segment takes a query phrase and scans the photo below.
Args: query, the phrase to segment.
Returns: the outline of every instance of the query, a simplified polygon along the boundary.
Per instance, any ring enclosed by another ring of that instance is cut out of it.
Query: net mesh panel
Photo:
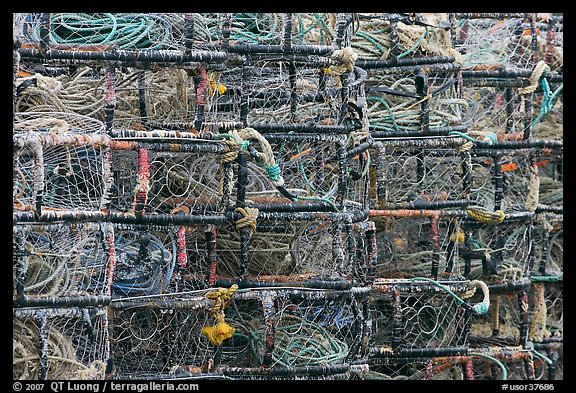
[[[397,339],[401,349],[436,348],[445,348],[465,345],[466,339],[464,328],[467,318],[464,314],[464,310],[455,298],[442,291],[417,293],[418,289],[412,288],[413,293],[408,289],[398,290],[400,298],[399,303],[393,297],[394,286],[392,285],[392,294],[379,293],[374,295],[371,301],[372,333],[371,339],[372,345],[383,348],[393,348]],[[395,337],[395,326],[400,326],[400,337]],[[396,315],[400,311],[401,319]]]
[[[351,272],[351,256],[348,246],[350,241],[354,246],[354,235],[349,236],[341,224],[324,220],[288,221],[267,221],[262,220],[251,238],[248,260],[248,273],[257,277],[261,275],[283,276],[296,275],[329,275],[335,277],[344,277]],[[216,245],[218,257],[217,273],[225,277],[239,277],[241,272],[240,234],[235,229],[217,228]]]
[[[271,143],[276,164],[280,167],[281,173],[284,180],[284,188],[294,196],[304,200],[336,202],[339,188],[344,181],[347,186],[342,196],[345,205],[358,209],[364,207],[367,194],[366,179],[368,175],[368,163],[364,155],[360,161],[359,156],[353,156],[346,160],[341,161],[337,144],[333,142],[301,138],[301,141],[280,141],[276,139]],[[274,186],[270,180],[266,168],[248,160],[248,181],[246,187],[246,198],[254,203],[287,203],[286,199]],[[341,170],[345,170],[345,177],[340,174]]]
[[[40,318],[30,315],[18,317],[13,320],[13,379],[23,380],[39,379],[44,367],[48,379],[54,380],[77,379],[103,379],[106,365],[109,341],[108,332],[108,322],[105,309],[101,308],[74,308],[58,312],[46,319],[44,324]],[[45,344],[42,343],[42,331],[45,331]],[[41,366],[46,359],[46,367]],[[45,345],[46,350],[41,349]]]
[[[57,224],[19,224],[18,230],[14,233],[13,250],[14,254],[25,253],[23,260],[25,268],[24,275],[24,295],[31,297],[51,297],[94,295],[106,295],[108,290],[107,281],[107,270],[109,266],[111,256],[107,236],[111,229],[108,224],[102,223]],[[16,276],[22,273],[22,267],[17,262],[15,257],[13,268],[13,281],[16,286]],[[23,236],[23,249],[18,245],[17,236]]]
[[[205,310],[181,309],[173,309],[157,307],[135,306],[124,309],[115,309],[113,314],[112,343],[116,373],[116,377],[149,378],[172,375],[178,371],[199,372],[202,366],[207,367],[207,362],[213,355],[214,349],[206,337],[200,335],[202,327],[212,325],[212,319]]]
[[[115,294],[126,296],[149,295],[168,293],[174,290],[174,274],[177,255],[176,226],[165,226],[139,229],[129,225],[118,224],[115,233],[116,268],[113,288]]]
[[[463,243],[457,239],[456,228],[461,225],[461,218],[439,218],[438,223],[438,247],[435,242],[433,225],[430,218],[388,217],[381,217],[376,220],[376,239],[378,247],[378,262],[376,268],[376,276],[387,278],[424,277],[431,277],[434,261],[438,261],[438,276],[443,277],[457,276],[463,274],[463,261],[458,258],[459,252],[457,247],[455,247],[454,240],[458,240],[461,247]]]
[[[482,279],[491,282],[495,282],[516,281],[523,277],[526,277],[530,268],[530,253],[533,246],[533,241],[530,234],[531,233],[530,224],[507,224],[504,223],[497,226],[483,225],[475,229],[465,230],[467,240],[466,245],[469,250],[482,252],[484,255],[488,254],[488,261],[496,268],[495,275],[491,277],[482,277],[484,271],[481,259],[472,259],[471,264],[471,271],[468,277],[472,279]],[[494,274],[494,270],[490,270],[490,274]]]
[[[108,139],[101,134],[103,124],[87,117],[63,113],[17,113],[14,131],[14,161],[13,170],[14,174],[13,193],[15,209],[22,210],[34,208],[37,198],[41,197],[42,207],[64,210],[99,210],[107,201],[109,190],[106,168],[110,165],[108,155],[102,148]]]
[[[301,123],[312,122],[318,124],[336,124],[341,99],[336,95],[334,89],[341,83],[341,79],[331,74],[325,74],[323,90],[327,92],[333,91],[324,102],[297,102],[295,110],[292,110],[290,97],[293,93],[302,100],[304,96],[312,97],[321,90],[320,85],[320,68],[303,64],[294,65],[294,86],[290,81],[290,71],[288,62],[265,61],[254,61],[250,68],[249,87],[244,85],[242,89],[248,93],[251,109],[248,118],[249,124],[256,123],[276,124],[289,123]]]
[[[149,176],[144,209],[145,213],[168,213],[176,208],[185,206],[195,213],[206,214],[210,213],[214,214],[224,195],[220,189],[222,180],[221,167],[218,154],[212,153],[191,153],[147,150]],[[133,211],[135,198],[138,191],[138,180],[139,162],[139,152],[135,150],[115,150],[112,156],[113,180],[111,195],[111,209],[115,211],[128,212]]]
[[[262,302],[254,299],[236,299],[226,308],[225,322],[235,329],[235,335],[224,341],[218,349],[201,333],[203,327],[212,326],[215,321],[204,308],[188,309],[161,307],[133,306],[114,310],[114,333],[113,348],[116,360],[117,377],[145,377],[177,375],[182,372],[195,374],[220,372],[218,368],[258,368],[265,362],[267,325],[264,315]],[[283,368],[345,364],[352,344],[359,339],[357,307],[351,299],[330,299],[320,292],[314,300],[278,294],[274,295],[273,311],[271,318],[274,334],[274,346],[270,368]],[[217,349],[219,354],[217,363],[212,363]],[[170,299],[178,295],[169,295],[161,299]]]
[[[396,18],[392,17],[388,18],[381,14],[372,14],[363,13],[359,14],[358,26],[351,40],[352,47],[356,50],[360,58],[364,59],[383,60],[391,58],[391,47],[397,46],[397,58],[428,57],[451,54],[455,51],[451,48],[450,35],[445,29],[435,26],[447,20],[447,14],[417,14],[417,17],[431,26],[423,26],[412,24],[408,18],[398,22],[390,22]]]
[[[505,346],[506,345],[518,345],[520,338],[520,332],[522,321],[522,310],[518,298],[519,292],[509,291],[503,294],[492,294],[490,297],[490,309],[488,313],[483,315],[473,315],[471,324],[469,342],[472,347],[481,347],[487,345]]]
[[[457,149],[448,145],[436,147],[426,147],[424,142],[422,147],[404,146],[400,143],[388,143],[384,140],[379,140],[377,147],[372,151],[375,164],[375,186],[378,193],[378,206],[384,208],[388,205],[419,200],[423,202],[440,202],[467,198],[463,161],[469,158],[467,153],[459,153]]]
[[[491,65],[496,64],[516,68],[530,68],[531,56],[530,43],[531,39],[530,35],[524,35],[522,30],[523,18],[511,18],[501,19],[481,18],[479,19],[461,19],[456,22],[456,33],[457,41],[456,48],[465,51],[464,67],[470,68],[476,65]]]
[[[502,173],[503,183],[502,197],[500,201],[500,209],[508,213],[517,212],[522,212],[527,210],[526,204],[528,200],[531,186],[531,171],[532,157],[513,150],[509,153],[500,157],[500,169]],[[479,155],[472,159],[472,169],[471,204],[481,206],[491,211],[496,210],[495,165],[493,157],[483,157]]]

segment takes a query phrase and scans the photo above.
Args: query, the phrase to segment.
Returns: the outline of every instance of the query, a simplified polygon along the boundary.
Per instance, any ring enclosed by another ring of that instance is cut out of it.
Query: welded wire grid
[[[104,378],[107,360],[110,354],[108,328],[108,320],[105,308],[101,307],[89,307],[87,308],[77,308],[36,310],[16,309],[13,321],[13,379],[18,380],[42,379],[61,380],[71,380],[75,379],[94,380]]]

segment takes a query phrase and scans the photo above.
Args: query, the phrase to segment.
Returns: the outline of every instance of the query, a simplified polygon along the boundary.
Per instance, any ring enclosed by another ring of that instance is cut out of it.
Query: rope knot
[[[215,318],[215,324],[212,326],[206,326],[202,328],[201,334],[209,339],[214,345],[219,346],[221,345],[223,341],[233,336],[235,332],[234,328],[224,321],[225,315],[224,311],[225,307],[229,305],[234,294],[238,288],[238,284],[233,284],[229,289],[223,288],[219,288],[213,291],[206,293],[205,296],[207,299],[214,300],[214,303],[210,310],[211,315]]]
[[[275,165],[265,166],[266,170],[269,178],[275,186],[281,186],[285,183],[282,177],[280,168],[277,164],[273,164]]]
[[[332,73],[341,74],[345,72],[352,72],[354,68],[354,63],[358,58],[358,54],[353,51],[352,47],[346,47],[341,49],[333,51],[330,57],[340,61],[343,65],[338,65],[330,68]]]
[[[238,207],[234,211],[241,213],[244,217],[236,221],[236,228],[239,232],[243,228],[248,228],[249,233],[251,236],[256,229],[259,210],[256,208],[251,208],[245,207],[247,208]]]
[[[493,212],[490,212],[484,208],[479,206],[472,206],[466,209],[466,213],[471,217],[480,222],[485,224],[496,225],[502,223],[505,217],[505,213],[501,210],[497,210]]]

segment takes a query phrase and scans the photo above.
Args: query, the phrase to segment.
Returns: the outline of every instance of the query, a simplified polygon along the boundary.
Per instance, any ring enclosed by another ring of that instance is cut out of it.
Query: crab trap
[[[505,143],[499,146],[474,148],[471,152],[472,158],[471,173],[472,180],[471,191],[471,204],[482,207],[490,211],[500,210],[511,213],[532,212],[539,210],[549,210],[562,212],[558,205],[562,197],[562,182],[545,175],[547,171],[554,170],[553,165],[546,167],[551,162],[562,162],[563,146],[550,142],[549,147],[544,144],[532,147],[514,146],[517,142],[509,142],[509,146]],[[541,193],[544,197],[543,203],[538,203]],[[563,176],[556,171],[554,177]],[[539,168],[545,167],[541,175]],[[549,193],[555,185],[554,193]],[[545,205],[557,205],[550,208]]]
[[[229,289],[217,288],[207,291],[182,292],[162,296],[118,299],[113,301],[113,332],[112,349],[116,379],[156,378],[161,379],[185,378],[246,379],[327,379],[348,378],[364,371],[363,354],[367,329],[365,310],[367,289],[338,291],[282,288],[239,289],[235,285]]]
[[[53,307],[104,305],[110,301],[111,289],[115,265],[114,242],[114,232],[111,224],[103,222],[88,223],[53,223],[49,224],[31,223],[15,225],[13,233],[13,295],[14,307],[38,306]]]
[[[250,216],[240,215],[235,228],[231,226],[216,227],[214,243],[216,259],[211,268],[211,274],[215,274],[216,284],[225,285],[236,283],[241,286],[280,286],[285,285],[324,288],[346,289],[357,283],[365,282],[372,266],[375,252],[372,238],[374,230],[369,223],[354,223],[352,215],[337,215],[325,213],[265,213],[260,213],[254,230],[250,225]],[[198,271],[202,269],[192,268],[189,270]]]
[[[107,365],[110,354],[110,340],[108,328],[108,320],[106,308],[99,307],[33,308],[18,308],[13,310],[13,380],[71,380],[75,379],[92,380],[101,380],[105,378]]]
[[[13,208],[15,213],[19,211],[31,211],[40,216],[44,210],[73,211],[99,211],[107,208],[111,181],[109,139],[103,132],[103,124],[97,120],[79,115],[63,113],[16,113],[13,140]]]
[[[373,163],[375,195],[372,195],[376,206],[381,209],[455,209],[465,207],[469,204],[472,182],[472,177],[470,161],[470,154],[464,139],[456,137],[435,137],[431,138],[376,139],[371,154]]]
[[[488,134],[497,135],[499,140],[526,140],[533,134],[538,139],[562,140],[562,126],[556,127],[561,122],[563,78],[562,57],[563,59],[562,21],[557,17],[551,17],[539,22],[536,14],[513,15],[483,14],[455,14],[454,33],[456,37],[456,46],[463,54],[463,95],[469,103],[469,111],[464,112],[464,121],[471,129],[480,133],[484,137]]]
[[[195,214],[215,214],[223,209],[223,202],[230,199],[228,188],[224,188],[224,176],[221,158],[226,149],[225,145],[217,141],[197,140],[190,132],[180,136],[184,139],[186,135],[190,136],[185,141],[169,142],[161,139],[163,135],[170,137],[174,132],[167,131],[147,136],[142,132],[134,132],[142,135],[142,140],[131,140],[129,135],[123,141],[120,136],[111,142],[111,163],[113,179],[110,195],[110,208],[113,212],[133,214],[139,216],[145,214],[169,214],[176,209]]]
[[[488,288],[482,281],[443,281],[418,277],[410,279],[376,279],[372,285],[372,294],[370,298],[370,308],[372,324],[372,331],[369,357],[371,364],[377,365],[395,358],[410,358],[458,355],[466,352],[469,321],[473,312],[483,314],[487,311],[489,298]],[[482,292],[483,299],[475,305],[469,304],[467,300],[471,298],[475,292]]]
[[[563,16],[521,13],[18,13],[13,17],[13,303],[14,379],[446,379],[563,379]]]
[[[487,347],[479,350],[473,350],[463,351],[461,355],[426,357],[427,356],[390,358],[377,365],[371,365],[370,370],[365,376],[366,380],[478,380],[492,379],[496,380],[509,379],[513,380],[524,379],[536,379],[533,366],[538,358],[530,352],[518,347]]]

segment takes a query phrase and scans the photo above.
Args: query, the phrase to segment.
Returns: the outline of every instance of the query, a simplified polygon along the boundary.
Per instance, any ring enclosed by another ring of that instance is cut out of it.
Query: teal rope
[[[52,15],[50,26],[50,42],[57,44],[102,45],[116,44],[121,49],[156,49],[163,46],[171,36],[172,32],[170,20],[151,14],[122,14],[100,13],[91,14],[81,13],[56,13]],[[32,35],[35,40],[40,40],[40,27],[38,23],[32,30]]]
[[[495,133],[488,133],[487,132],[486,137],[490,138],[488,142],[482,141],[480,141],[464,133],[457,131],[451,131],[447,134],[450,136],[458,136],[463,138],[476,144],[480,143],[481,144],[492,144],[497,142],[497,137]]]
[[[276,182],[280,181],[282,178],[280,167],[276,164],[269,166],[265,166],[268,176],[271,181]]]
[[[502,379],[507,381],[508,377],[508,373],[506,368],[504,364],[499,360],[492,356],[480,353],[468,353],[468,356],[476,356],[485,358],[490,360],[497,364],[500,367],[502,371]]]
[[[553,109],[554,101],[563,88],[563,82],[552,94],[551,92],[548,80],[542,77],[541,82],[543,93],[541,104],[540,111],[538,115],[534,120],[531,125],[533,127],[540,122],[541,119]]]
[[[560,275],[552,276],[531,276],[530,279],[533,282],[558,282],[563,281],[563,273],[558,274]]]
[[[466,302],[453,292],[447,287],[435,280],[423,277],[416,277],[408,280],[412,281],[425,281],[433,284],[441,288],[457,301],[459,304],[469,306]],[[473,311],[481,315],[485,314],[489,311],[487,305],[482,302],[477,304],[472,307]]]

